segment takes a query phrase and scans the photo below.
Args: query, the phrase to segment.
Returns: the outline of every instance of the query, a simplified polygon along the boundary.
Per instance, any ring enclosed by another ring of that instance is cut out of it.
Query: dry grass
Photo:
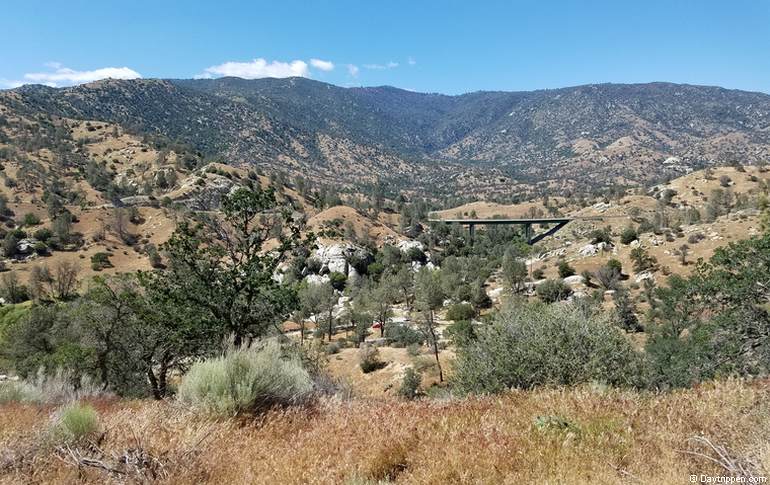
[[[686,483],[690,474],[722,475],[743,470],[766,475],[770,458],[766,444],[770,433],[769,389],[766,382],[751,384],[735,381],[706,385],[697,389],[662,395],[588,388],[556,389],[511,393],[498,397],[439,402],[383,400],[323,401],[313,408],[295,408],[272,412],[257,420],[204,420],[173,404],[146,402],[94,402],[106,431],[97,447],[61,451],[34,445],[52,408],[13,405],[0,408],[0,483],[117,483],[156,480],[169,483],[366,483],[387,480],[408,483],[608,483],[629,482]]]

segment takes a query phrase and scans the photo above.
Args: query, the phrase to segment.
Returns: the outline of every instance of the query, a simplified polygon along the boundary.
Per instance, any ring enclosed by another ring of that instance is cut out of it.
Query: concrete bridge
[[[473,239],[476,225],[517,225],[524,226],[525,237],[528,244],[532,245],[549,236],[555,233],[573,220],[588,220],[592,221],[603,220],[606,216],[585,216],[581,217],[565,217],[543,218],[493,218],[483,219],[479,218],[467,219],[428,219],[429,222],[443,223],[448,224],[459,224],[468,227],[471,239]],[[533,234],[533,225],[540,224],[554,225],[544,232],[537,234]]]

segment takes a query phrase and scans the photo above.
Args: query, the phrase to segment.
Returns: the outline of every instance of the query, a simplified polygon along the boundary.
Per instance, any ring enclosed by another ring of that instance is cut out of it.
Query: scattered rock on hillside
[[[150,196],[144,195],[138,195],[136,196],[132,196],[124,197],[120,199],[121,204],[128,206],[147,206],[152,205],[154,198]]]
[[[590,244],[588,244],[584,246],[577,252],[582,256],[592,256],[596,255],[599,251],[599,249],[598,245]]]
[[[646,280],[650,280],[655,281],[654,275],[650,272],[649,271],[645,271],[636,275],[635,280],[636,283],[641,283]]]
[[[214,210],[220,207],[223,196],[233,192],[239,186],[227,177],[212,173],[206,173],[205,177],[193,176],[184,180],[179,190],[169,195],[173,200],[184,205],[193,210]]]
[[[330,280],[328,275],[324,275],[310,274],[305,279],[309,285],[320,285],[329,282]]]
[[[25,255],[33,253],[35,249],[35,245],[39,243],[38,239],[32,238],[27,238],[19,241],[16,246],[16,251],[21,254]]]
[[[584,280],[583,276],[579,275],[574,275],[563,278],[564,283],[570,285],[570,286],[582,284]]]

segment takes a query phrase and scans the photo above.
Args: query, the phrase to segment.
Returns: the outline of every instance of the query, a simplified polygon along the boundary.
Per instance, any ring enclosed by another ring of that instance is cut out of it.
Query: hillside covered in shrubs
[[[272,189],[253,185],[224,196],[218,213],[199,212],[181,222],[159,250],[163,261],[157,268],[91,279],[81,291],[36,291],[31,299],[0,310],[0,364],[13,372],[0,381],[0,481],[42,481],[219,483],[243,480],[270,483],[367,483],[385,480],[424,483],[516,481],[542,473],[537,479],[608,483],[628,479],[672,481],[700,472],[747,477],[768,473],[767,377],[770,365],[770,232],[730,243],[694,263],[690,272],[634,291],[646,295],[642,312],[626,286],[623,264],[612,257],[597,272],[580,274],[563,258],[556,266],[560,278],[533,280],[527,260],[532,250],[513,229],[483,231],[473,242],[455,228],[432,226],[417,240],[380,245],[347,246],[335,253],[317,242],[326,237],[304,229]],[[637,272],[650,270],[652,259],[640,245],[633,259]],[[611,245],[615,236],[610,228],[593,233],[597,244]],[[362,391],[367,385],[392,392],[374,398]],[[496,292],[488,288],[490,280],[502,283]],[[583,290],[572,289],[579,276]]]

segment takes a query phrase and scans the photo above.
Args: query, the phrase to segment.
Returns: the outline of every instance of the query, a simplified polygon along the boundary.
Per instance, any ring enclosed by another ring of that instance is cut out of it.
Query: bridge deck
[[[454,218],[444,219],[438,218],[428,219],[428,222],[432,222],[447,223],[483,225],[490,224],[536,224],[559,223],[564,223],[576,220],[602,220],[606,218],[614,218],[619,216],[575,216],[573,217],[535,218],[482,218],[464,219]]]
[[[524,226],[526,240],[529,244],[533,244],[553,234],[562,228],[568,223],[575,220],[601,220],[605,217],[599,216],[581,216],[579,217],[528,218],[485,218],[461,219],[457,218],[451,219],[429,219],[428,222],[433,222],[449,224],[460,224],[468,227],[470,232],[471,241],[473,241],[475,225],[520,225]],[[533,226],[536,224],[554,224],[554,226],[541,234],[533,235]]]
[[[479,225],[492,224],[529,224],[552,223],[569,222],[575,218],[545,218],[523,219],[492,218],[490,219],[429,219],[429,222],[458,223],[459,224],[475,224]]]

